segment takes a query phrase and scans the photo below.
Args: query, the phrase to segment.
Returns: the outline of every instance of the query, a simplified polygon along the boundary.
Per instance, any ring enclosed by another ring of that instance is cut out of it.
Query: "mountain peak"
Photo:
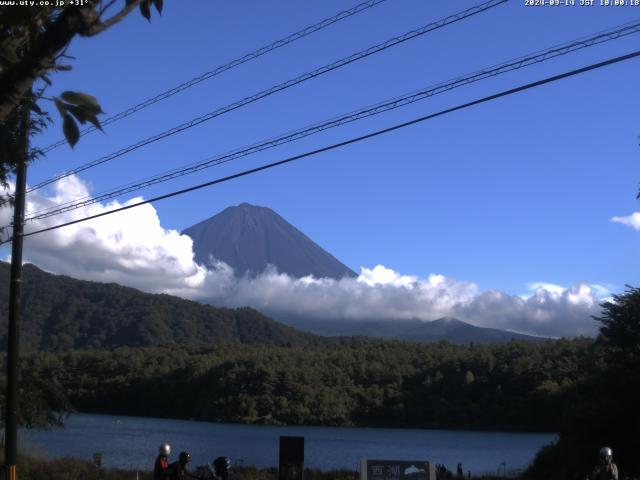
[[[209,264],[212,258],[221,260],[232,267],[237,276],[254,276],[261,273],[271,264],[281,273],[285,273],[297,278],[309,275],[319,278],[341,278],[345,276],[357,276],[354,272],[316,244],[302,232],[289,223],[272,209],[243,202],[236,206],[231,206],[214,216],[184,230],[183,233],[192,238],[194,247],[195,258],[198,263]]]
[[[262,206],[253,205],[249,203],[245,202],[243,202],[236,206],[232,206],[227,208],[227,210],[229,209],[233,210],[235,209],[239,209],[245,212],[259,211],[264,210],[274,213],[270,208]]]

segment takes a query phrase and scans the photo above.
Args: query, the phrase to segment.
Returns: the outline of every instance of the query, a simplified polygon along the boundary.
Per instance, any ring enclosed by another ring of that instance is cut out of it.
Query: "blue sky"
[[[519,295],[534,281],[568,286],[581,281],[620,291],[624,284],[640,285],[640,232],[610,219],[638,212],[640,108],[639,82],[640,60],[636,59],[452,114],[375,139],[155,205],[163,228],[180,230],[243,201],[272,208],[354,270],[381,264],[405,275],[425,276],[435,273]],[[524,6],[524,1],[512,0],[505,5],[411,41],[283,92],[81,174],[93,193],[248,144],[532,52],[640,18],[640,7]],[[165,2],[165,12],[148,23],[137,13],[101,36],[74,41],[68,53],[75,56],[72,72],[55,75],[51,95],[67,89],[87,91],[97,96],[108,115],[355,4],[347,1],[282,1],[274,2]],[[201,84],[81,140],[74,150],[62,146],[29,169],[30,185],[207,112],[409,30],[480,3],[468,1],[389,0],[379,6]],[[640,47],[640,33],[625,38],[449,92],[425,101],[141,192],[147,197],[269,162],[484,96],[523,83],[632,51]],[[60,137],[58,123],[33,143],[45,146]]]

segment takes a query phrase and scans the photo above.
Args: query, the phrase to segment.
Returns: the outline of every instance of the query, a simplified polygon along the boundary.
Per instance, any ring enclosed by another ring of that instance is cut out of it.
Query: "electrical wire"
[[[632,22],[603,31],[588,37],[584,37],[499,64],[417,91],[319,123],[249,146],[165,172],[94,195],[90,195],[61,204],[33,212],[25,221],[39,220],[104,201],[154,185],[162,183],[268,149],[298,140],[322,131],[405,106],[410,104],[465,85],[542,62],[586,48],[614,40],[640,31],[640,21]]]
[[[164,91],[101,121],[102,127],[118,121],[187,89],[220,74],[264,55],[323,29],[340,21],[367,10],[388,0],[370,0],[359,4],[347,10],[342,11],[315,24],[289,35],[270,44],[204,73],[168,90]],[[42,153],[47,153],[58,147],[67,143],[65,139],[60,139],[54,143],[41,149]],[[79,131],[82,136],[97,130],[96,126],[89,126]]]
[[[133,204],[128,205],[112,210],[82,218],[23,234],[22,236],[26,237],[83,222],[180,195],[263,171],[295,161],[366,140],[441,116],[527,90],[610,65],[632,59],[640,56],[640,50],[631,53],[606,60],[601,62],[529,83],[444,110],[417,118],[360,136],[278,161],[213,180],[183,189],[175,191]],[[10,242],[11,238],[0,243],[0,245]]]
[[[80,166],[39,183],[27,189],[27,193],[34,191],[69,176],[105,163],[142,147],[201,124],[214,118],[279,92],[316,77],[350,64],[384,50],[478,14],[505,3],[510,0],[490,0],[486,2],[398,36],[354,54],[279,84],[248,97],[198,117],[165,131]]]

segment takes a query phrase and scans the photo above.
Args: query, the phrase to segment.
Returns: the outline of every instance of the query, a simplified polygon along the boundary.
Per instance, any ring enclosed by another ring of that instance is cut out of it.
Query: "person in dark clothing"
[[[618,480],[618,470],[617,466],[613,461],[611,448],[607,447],[603,447],[600,451],[600,464],[594,470],[589,480]]]
[[[202,480],[201,478],[188,472],[187,467],[188,464],[191,460],[191,456],[189,452],[184,451],[179,454],[178,461],[173,463],[169,465],[169,480],[185,480],[191,478],[191,479]]]
[[[154,463],[153,478],[155,480],[169,480],[169,467],[168,458],[170,454],[171,450],[169,444],[165,442],[161,444],[159,448],[159,452]]]
[[[229,476],[229,471],[231,468],[231,462],[229,457],[217,457],[213,462],[213,472],[216,479],[221,480],[228,480]]]

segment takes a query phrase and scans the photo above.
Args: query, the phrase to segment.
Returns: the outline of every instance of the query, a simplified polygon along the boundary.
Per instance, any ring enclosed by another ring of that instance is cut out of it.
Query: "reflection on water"
[[[462,462],[465,470],[476,472],[496,472],[504,462],[507,470],[521,469],[526,467],[540,447],[554,441],[557,435],[549,433],[512,433],[460,431],[354,428],[332,427],[284,427],[240,425],[138,417],[121,417],[82,414],[69,417],[66,428],[48,432],[22,431],[20,435],[22,448],[54,458],[68,455],[91,460],[93,452],[101,452],[103,465],[137,469],[151,469],[158,445],[165,440],[171,444],[173,458],[182,450],[187,450],[192,454],[195,465],[203,464],[216,456],[225,455],[246,465],[261,467],[277,466],[279,437],[284,435],[305,437],[305,467],[322,469],[347,468],[357,470],[360,458],[408,460],[428,460],[445,465],[454,471],[458,462]]]

